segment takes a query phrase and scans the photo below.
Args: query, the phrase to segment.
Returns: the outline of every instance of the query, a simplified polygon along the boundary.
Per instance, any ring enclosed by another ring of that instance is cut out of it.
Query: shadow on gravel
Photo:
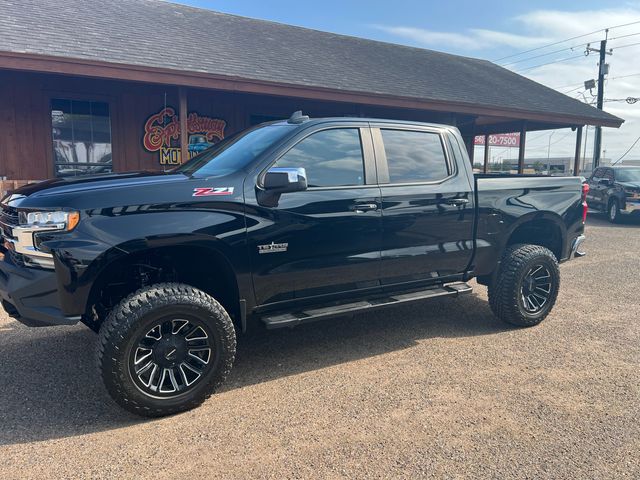
[[[27,329],[12,323],[0,336],[0,445],[14,444],[80,435],[123,427],[147,421],[121,410],[109,399],[96,371],[94,357],[95,335],[84,327],[40,329]],[[222,392],[355,360],[413,347],[420,340],[443,337],[464,337],[494,334],[510,329],[493,317],[486,301],[472,294],[458,299],[439,299],[301,326],[294,329],[270,331],[261,329],[239,338],[236,366]],[[216,402],[214,395],[209,401]]]

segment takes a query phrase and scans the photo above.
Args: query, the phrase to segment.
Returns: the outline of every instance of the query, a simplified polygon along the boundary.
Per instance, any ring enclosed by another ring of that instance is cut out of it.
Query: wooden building
[[[473,152],[473,136],[504,132],[520,132],[520,156],[523,161],[526,131],[562,128],[575,128],[578,152],[582,125],[619,127],[623,121],[489,62],[476,59],[323,32],[193,8],[155,0],[122,0],[114,3],[94,0],[66,0],[55,2],[0,0],[3,17],[0,21],[0,153],[0,174],[5,190],[24,181],[110,171],[168,169],[219,140],[253,124],[289,116],[296,109],[312,116],[362,116],[440,122],[458,126]]]

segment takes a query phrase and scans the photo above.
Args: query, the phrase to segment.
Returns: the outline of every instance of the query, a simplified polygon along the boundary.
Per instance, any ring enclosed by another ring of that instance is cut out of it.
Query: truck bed
[[[478,275],[488,274],[494,268],[505,245],[520,225],[533,220],[551,231],[556,231],[563,239],[555,253],[559,261],[566,260],[570,254],[572,240],[585,231],[582,221],[582,177],[563,177],[532,175],[516,175],[476,174],[474,178],[477,210],[476,227],[476,247],[475,266]]]

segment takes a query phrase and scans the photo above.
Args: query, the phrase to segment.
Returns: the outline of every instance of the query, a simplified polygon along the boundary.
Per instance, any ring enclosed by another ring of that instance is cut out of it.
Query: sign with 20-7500
[[[520,132],[514,133],[497,134],[489,135],[489,146],[515,147],[519,147],[520,143]],[[476,136],[474,139],[474,145],[485,145],[485,136]]]

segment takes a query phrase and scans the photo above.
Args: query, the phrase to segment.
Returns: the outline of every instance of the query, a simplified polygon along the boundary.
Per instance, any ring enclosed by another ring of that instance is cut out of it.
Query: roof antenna
[[[309,116],[305,115],[303,115],[301,110],[297,110],[299,111],[295,111],[287,121],[287,123],[292,124],[300,124],[304,122],[309,120]]]

